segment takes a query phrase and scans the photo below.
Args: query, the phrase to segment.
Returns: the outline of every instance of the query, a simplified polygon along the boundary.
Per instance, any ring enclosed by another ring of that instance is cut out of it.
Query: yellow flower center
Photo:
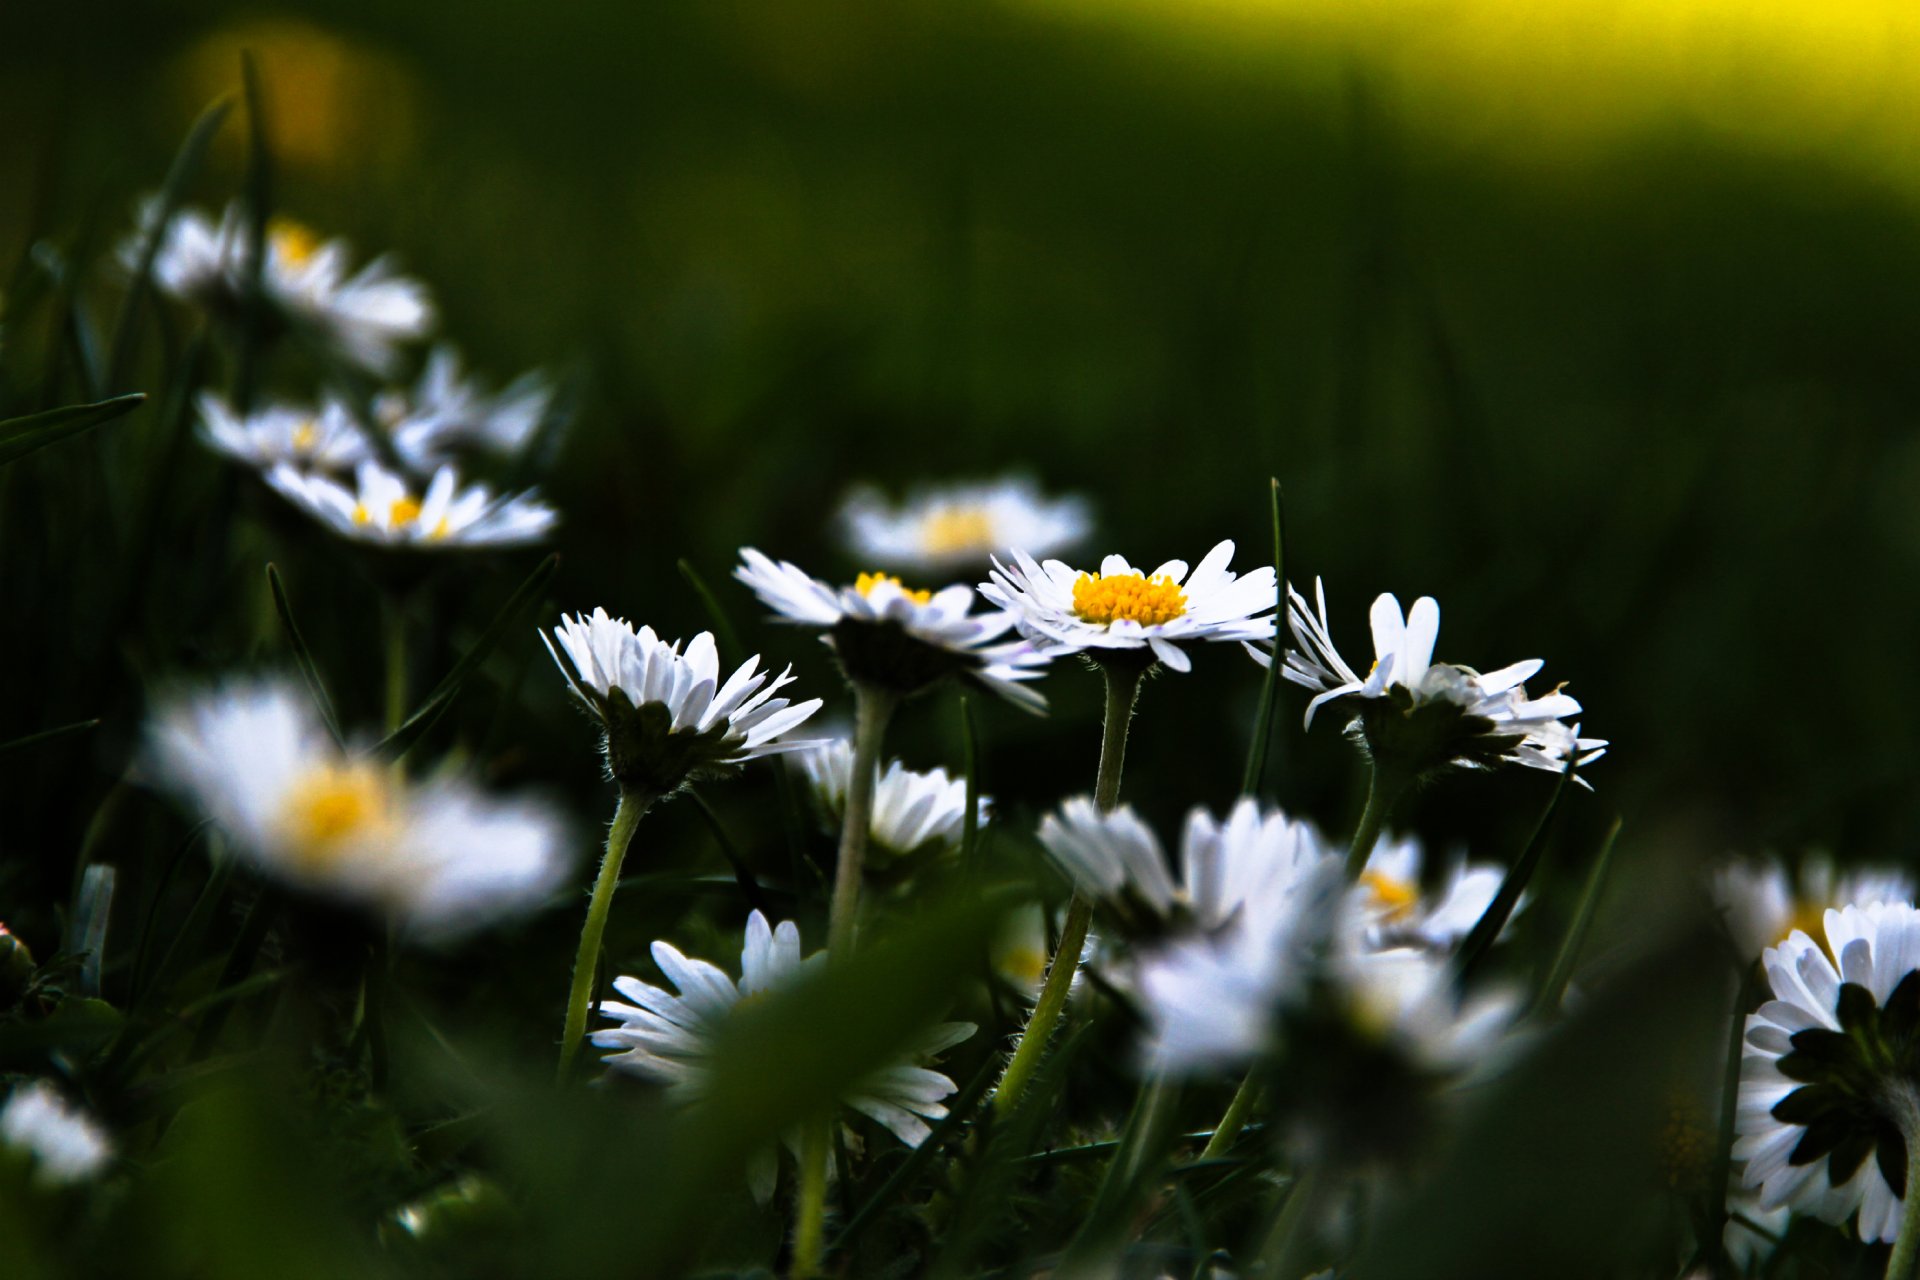
[[[1407,918],[1419,903],[1420,891],[1417,883],[1368,870],[1361,875],[1360,881],[1371,894],[1372,904],[1382,912],[1387,920],[1396,921]]]
[[[403,528],[419,518],[422,508],[421,503],[410,496],[403,496],[390,502],[388,514],[388,524],[395,529]],[[359,526],[372,522],[372,513],[364,503],[357,503],[352,513],[352,521]],[[432,536],[444,536],[446,529],[446,521],[443,516]]]
[[[980,508],[956,508],[938,510],[926,518],[922,533],[923,550],[932,555],[949,555],[977,551],[983,553],[993,548],[996,541],[994,525],[988,512]]]
[[[930,601],[932,593],[929,589],[906,589],[899,578],[882,573],[860,573],[854,586],[862,596],[869,596],[876,587],[883,583],[889,583],[900,588],[905,595],[916,604],[924,605]]]
[[[293,447],[296,451],[303,452],[311,450],[318,441],[318,430],[316,424],[311,420],[307,420],[300,423],[293,433],[292,442]]]
[[[1137,573],[1106,576],[1082,573],[1073,585],[1073,610],[1080,619],[1096,624],[1109,624],[1127,619],[1146,627],[1165,623],[1183,616],[1187,600],[1182,590],[1169,576],[1159,575],[1149,578]]]
[[[285,804],[282,818],[284,834],[298,861],[314,867],[332,861],[347,844],[372,836],[390,825],[392,800],[385,770],[370,763],[325,764],[306,773],[293,784]]]
[[[1011,981],[1018,985],[1037,986],[1043,979],[1048,957],[1041,947],[1016,947],[1008,950],[1001,955],[998,962],[1001,972]]]
[[[1823,901],[1796,898],[1789,913],[1787,921],[1778,938],[1774,939],[1775,945],[1785,941],[1796,930],[1804,932],[1824,950],[1828,949],[1824,924],[1825,913],[1830,904]]]
[[[303,224],[289,218],[277,216],[270,220],[268,235],[275,253],[288,265],[299,267],[307,265],[321,245],[319,236]]]

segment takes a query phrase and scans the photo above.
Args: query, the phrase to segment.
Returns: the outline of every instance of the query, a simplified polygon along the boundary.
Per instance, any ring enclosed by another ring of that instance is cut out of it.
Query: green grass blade
[[[403,720],[395,730],[376,746],[375,752],[391,753],[394,759],[402,758],[449,705],[465,683],[489,655],[531,602],[539,596],[558,568],[559,556],[555,553],[548,555],[516,590],[472,646],[415,710]]]
[[[1579,751],[1572,750],[1551,794],[1520,855],[1503,879],[1495,898],[1465,939],[1456,959],[1456,973],[1463,986],[1500,934],[1535,872],[1544,852],[1547,832],[1565,789],[1577,766]]]
[[[1590,871],[1574,913],[1548,976],[1539,993],[1535,1006],[1536,1015],[1548,1013],[1559,1006],[1589,930],[1608,876],[1622,820],[1617,816],[1610,826]]]
[[[315,704],[336,744],[345,745],[336,713],[317,664],[296,622],[280,573],[274,564],[268,563],[266,573],[275,608],[294,654],[295,659],[308,685]]]
[[[963,692],[959,698],[959,704],[963,744],[963,758],[965,773],[965,807],[960,853],[963,868],[973,868],[979,832],[979,790],[977,736],[971,699]]]
[[[744,661],[745,652],[732,622],[705,581],[687,559],[677,561],[678,570],[696,594],[710,619],[723,656],[730,665]]]
[[[0,756],[27,749],[50,740],[93,729],[102,722],[98,719],[88,719],[32,733],[0,744]]]
[[[186,189],[199,171],[212,141],[234,105],[230,96],[224,96],[207,108],[193,125],[171,165],[151,209],[153,221],[142,243],[138,264],[122,302],[113,337],[107,368],[106,386],[119,387],[130,361],[139,315],[151,287],[152,271],[166,228],[184,201]]]
[[[69,406],[36,414],[0,421],[0,466],[7,465],[42,448],[79,434],[129,413],[145,402],[148,397],[143,393],[133,393],[88,404]]]
[[[963,1122],[969,1118],[998,1074],[1000,1063],[998,1057],[990,1057],[975,1073],[957,1097],[949,1102],[946,1116],[936,1123],[929,1135],[919,1146],[909,1149],[908,1154],[875,1192],[853,1214],[828,1246],[828,1255],[839,1254],[854,1242],[879,1213],[897,1200],[922,1172]]]
[[[272,155],[268,137],[268,122],[257,62],[250,52],[241,53],[243,92],[248,122],[248,161],[245,181],[246,245],[240,294],[240,320],[233,390],[235,407],[242,415],[252,409],[265,343],[265,297],[262,285],[267,251],[267,226],[272,205]]]
[[[1240,792],[1247,796],[1256,795],[1261,785],[1269,748],[1276,705],[1279,669],[1283,658],[1287,608],[1287,585],[1284,560],[1284,541],[1281,486],[1275,476],[1270,481],[1270,496],[1273,551],[1278,607],[1274,650],[1263,681],[1261,699]]]
[[[773,914],[759,883],[712,806],[697,789],[689,787],[686,793],[706,822],[733,874],[735,882],[751,908],[769,915]]]

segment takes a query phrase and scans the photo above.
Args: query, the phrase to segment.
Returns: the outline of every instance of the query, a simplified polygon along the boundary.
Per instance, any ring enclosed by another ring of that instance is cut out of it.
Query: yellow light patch
[[[318,428],[312,420],[305,420],[295,429],[292,439],[293,449],[299,452],[311,451],[318,441]]]
[[[855,587],[862,596],[869,596],[876,587],[883,583],[890,583],[900,588],[905,595],[916,604],[928,604],[933,594],[929,589],[906,589],[899,578],[882,573],[861,573],[856,580]]]
[[[296,267],[306,266],[321,246],[320,237],[310,228],[292,219],[277,216],[269,220],[268,237],[275,253],[287,264]]]
[[[399,528],[407,526],[419,518],[422,508],[421,503],[410,496],[404,496],[393,501],[390,507],[389,520],[392,527]]]
[[[998,959],[998,966],[1002,974],[1017,985],[1028,986],[1038,986],[1044,977],[1048,957],[1043,949],[1036,947],[1015,947],[1004,952]]]
[[[1371,894],[1372,904],[1383,912],[1388,921],[1398,921],[1411,914],[1419,902],[1420,892],[1418,883],[1389,876],[1379,872],[1368,871],[1361,874],[1360,881]]]
[[[1163,624],[1183,616],[1186,609],[1186,598],[1180,587],[1167,575],[1159,575],[1149,578],[1137,573],[1106,576],[1082,573],[1073,585],[1073,610],[1080,619],[1095,624],[1108,624],[1126,619],[1147,626]]]
[[[923,550],[928,554],[939,556],[978,551],[983,554],[995,547],[997,541],[993,522],[989,513],[983,509],[954,507],[938,510],[926,517],[922,531]]]
[[[1804,932],[1824,950],[1830,951],[1825,934],[1824,915],[1830,904],[1824,901],[1796,899],[1793,904],[1786,923],[1779,936],[1774,941],[1775,945],[1785,941],[1796,930]]]
[[[385,770],[367,763],[327,764],[310,770],[292,785],[283,808],[282,823],[284,834],[297,859],[309,867],[332,861],[345,847],[375,835],[390,826],[393,803]]]

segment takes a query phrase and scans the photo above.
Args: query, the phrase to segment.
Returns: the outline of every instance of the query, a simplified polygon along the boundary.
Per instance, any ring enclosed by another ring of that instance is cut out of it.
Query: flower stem
[[[894,694],[867,684],[855,683],[856,717],[853,761],[848,784],[829,919],[828,953],[843,960],[855,937],[864,862],[870,833],[873,801],[882,740],[898,699]]]
[[[609,832],[605,854],[593,888],[573,969],[564,1025],[557,1079],[565,1083],[585,1035],[600,946],[625,854],[640,820],[655,798],[645,792],[623,788]]]
[[[383,600],[383,622],[385,657],[385,734],[391,736],[400,726],[406,715],[406,628],[404,603],[390,591]]]
[[[1920,1189],[1910,1173],[1905,1190],[1901,1223],[1885,1272],[1885,1280],[1913,1280],[1920,1271]],[[1913,1085],[1902,1081],[1888,1099],[1907,1152],[1912,1153],[1920,1141],[1920,1097]]]
[[[1345,878],[1350,883],[1358,880],[1380,836],[1389,813],[1405,788],[1407,779],[1396,770],[1383,769],[1376,761],[1371,770],[1368,793],[1363,812],[1349,848],[1345,864]]]
[[[1077,891],[1070,901],[1057,945],[1048,965],[1042,991],[992,1099],[996,1115],[1010,1114],[1038,1065],[1068,997],[1091,919],[1092,903]],[[1106,677],[1106,699],[1101,750],[1095,792],[1096,805],[1104,812],[1118,804],[1129,725],[1144,669],[1111,664],[1102,667]]]
[[[795,1223],[792,1260],[789,1275],[792,1280],[811,1280],[821,1274],[824,1255],[824,1227],[830,1136],[829,1122],[808,1122],[803,1135],[799,1163],[799,1182],[795,1205]]]
[[[1250,1072],[1243,1080],[1213,1133],[1204,1147],[1199,1158],[1204,1161],[1223,1157],[1238,1138],[1261,1088],[1255,1074]]]

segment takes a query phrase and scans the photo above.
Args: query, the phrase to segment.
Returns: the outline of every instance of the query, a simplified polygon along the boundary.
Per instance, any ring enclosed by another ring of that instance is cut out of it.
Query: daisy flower
[[[1432,597],[1421,597],[1405,616],[1395,595],[1383,594],[1374,601],[1370,615],[1376,658],[1364,680],[1342,659],[1330,637],[1324,593],[1316,580],[1316,612],[1291,588],[1288,621],[1296,644],[1285,653],[1284,678],[1315,693],[1304,717],[1308,728],[1321,705],[1341,700],[1353,713],[1347,732],[1365,745],[1377,763],[1393,763],[1417,774],[1448,765],[1480,769],[1510,763],[1563,772],[1571,755],[1584,765],[1604,755],[1606,740],[1582,738],[1564,721],[1582,710],[1578,701],[1556,689],[1540,699],[1528,698],[1524,685],[1544,664],[1534,658],[1487,673],[1432,660],[1439,623],[1439,607]],[[1256,659],[1267,664],[1271,656],[1249,647]]]
[[[265,471],[283,463],[301,468],[344,469],[372,457],[369,442],[346,405],[331,397],[316,408],[273,403],[247,414],[237,414],[223,397],[204,391],[198,399],[201,438],[213,449],[241,463]]]
[[[1823,946],[1799,929],[1762,955],[1773,998],[1747,1017],[1732,1156],[1744,1162],[1743,1179],[1768,1212],[1782,1206],[1838,1225],[1853,1216],[1861,1241],[1890,1241],[1899,1230],[1907,1184],[1909,1144],[1920,1135],[1920,913],[1905,903],[1881,903],[1826,911]]]
[[[1522,1003],[1514,991],[1497,987],[1463,999],[1446,957],[1423,947],[1368,948],[1348,945],[1337,948],[1333,967],[1336,992],[1351,1025],[1373,1042],[1391,1047],[1408,1063],[1427,1073],[1449,1075],[1484,1069],[1502,1059]]]
[[[1032,998],[1038,995],[1051,957],[1046,913],[1040,904],[1030,902],[1018,906],[1004,916],[989,944],[989,962],[996,974],[1011,986]],[[1071,982],[1070,993],[1077,996],[1083,987],[1084,970],[1100,952],[1100,940],[1090,934],[1085,941]]]
[[[375,374],[389,372],[398,360],[398,347],[425,336],[434,321],[434,308],[425,286],[395,272],[383,258],[350,272],[351,253],[344,240],[328,240],[289,218],[270,219],[260,280],[264,300],[285,321],[346,361]],[[179,210],[161,233],[151,275],[156,288],[226,319],[238,316],[248,278],[249,234],[245,210],[235,201],[217,223],[196,210]],[[159,204],[150,201],[142,210],[139,230],[120,246],[120,260],[130,271],[137,268]]]
[[[709,631],[697,634],[682,653],[679,641],[667,644],[645,625],[636,632],[630,623],[597,608],[591,616],[562,617],[561,625],[541,637],[574,692],[603,725],[609,770],[617,781],[656,796],[672,794],[689,778],[728,773],[755,758],[809,748],[814,742],[782,738],[820,709],[820,698],[797,703],[775,694],[793,681],[789,667],[770,680],[755,655],[722,681],[715,639]]]
[[[957,849],[963,834],[966,811],[966,781],[937,768],[924,772],[910,770],[896,759],[877,775],[872,806],[869,858],[875,861],[894,861],[928,848]],[[846,738],[837,738],[811,747],[795,756],[823,809],[837,824],[843,815],[853,767],[853,743]],[[977,820],[983,826],[988,819],[991,801],[983,796],[978,799]]]
[[[936,592],[910,589],[888,575],[862,573],[853,585],[837,588],[815,578],[790,562],[774,562],[754,548],[743,548],[735,576],[784,620],[821,629],[850,679],[904,696],[921,691],[945,676],[954,676],[986,688],[1028,711],[1043,712],[1045,699],[1022,684],[1039,677],[1049,658],[1022,641],[995,643],[1012,628],[1014,619],[1003,611],[971,613],[976,592],[960,584]]]
[[[1422,885],[1423,849],[1417,837],[1384,838],[1371,853],[1353,891],[1353,914],[1372,946],[1422,946],[1446,950],[1458,944],[1469,933],[1494,900],[1504,876],[1497,866],[1454,861],[1438,894],[1425,894]]]
[[[111,1159],[111,1145],[104,1131],[84,1113],[65,1102],[56,1089],[43,1079],[15,1086],[0,1113],[0,1143],[29,1155],[36,1166],[36,1178],[47,1186],[82,1182],[98,1174]]]
[[[718,1032],[737,1006],[782,986],[822,962],[824,952],[802,959],[799,927],[790,921],[772,928],[762,913],[754,910],[747,922],[738,984],[716,965],[687,957],[664,940],[652,943],[652,958],[674,988],[673,992],[624,975],[611,984],[623,1000],[602,1001],[599,1013],[617,1025],[595,1032],[591,1043],[610,1052],[603,1057],[609,1069],[659,1083],[681,1098],[698,1097],[705,1085]],[[871,1074],[841,1099],[843,1105],[872,1119],[910,1147],[918,1147],[932,1133],[928,1121],[946,1117],[945,1100],[957,1090],[951,1078],[918,1064],[971,1036],[977,1028],[969,1022],[936,1024],[897,1062]],[[749,1181],[755,1197],[764,1204],[774,1192],[777,1175],[775,1151],[758,1153],[749,1166]],[[788,1145],[797,1150],[798,1134],[789,1137]]]
[[[1128,805],[1101,812],[1090,797],[1075,797],[1042,820],[1038,834],[1042,844],[1079,893],[1101,905],[1136,932],[1149,932],[1168,924],[1215,932],[1243,916],[1287,910],[1302,881],[1329,855],[1316,830],[1274,808],[1264,811],[1251,799],[1241,799],[1221,822],[1200,807],[1190,811],[1183,828],[1179,882],[1175,881],[1158,838]]]
[[[195,810],[219,823],[244,857],[266,874],[294,886],[389,913],[419,932],[443,936],[540,904],[563,871],[565,840],[558,818],[543,805],[489,798],[454,776],[410,784],[383,762],[342,752],[322,729],[304,696],[285,681],[237,682],[163,705],[150,724],[146,760],[151,776]]]
[[[432,352],[416,385],[409,391],[392,391],[379,396],[375,403],[375,416],[388,426],[398,456],[412,469],[427,473],[446,461],[453,448],[472,445],[500,455],[516,456],[527,447],[550,410],[554,394],[553,386],[538,373],[525,374],[494,395],[464,376],[457,351],[441,345]]]
[[[1135,658],[1183,672],[1192,666],[1186,645],[1212,641],[1271,641],[1275,633],[1276,579],[1273,567],[1263,567],[1237,577],[1228,567],[1235,544],[1229,539],[1217,544],[1190,573],[1186,562],[1173,559],[1144,575],[1117,554],[1105,557],[1097,573],[1083,572],[1055,559],[1040,563],[1024,550],[1014,550],[1010,567],[994,559],[989,582],[981,585],[982,596],[1016,615],[1021,632],[1054,655],[1082,652],[1099,659]]]
[[[519,545],[544,539],[557,522],[558,514],[529,491],[499,496],[478,482],[462,488],[452,467],[441,467],[421,492],[405,479],[370,460],[358,465],[353,486],[282,463],[267,473],[268,482],[291,502],[338,534],[353,540],[388,547],[424,549],[460,549]]]
[[[844,502],[839,519],[848,545],[862,561],[924,572],[944,572],[981,566],[994,554],[1016,546],[1043,557],[1084,540],[1092,523],[1086,502],[1076,497],[1047,500],[1032,481],[1019,477],[981,483],[950,484],[917,492],[897,507],[872,488],[856,489]]]
[[[1807,857],[1792,874],[1778,859],[1732,862],[1716,871],[1712,887],[1714,899],[1742,956],[1754,957],[1767,947],[1784,941],[1796,928],[1812,937],[1820,937],[1825,911],[1851,904],[1912,903],[1916,893],[1916,880],[1907,873],[1887,868],[1859,868],[1841,874],[1828,856]]]

